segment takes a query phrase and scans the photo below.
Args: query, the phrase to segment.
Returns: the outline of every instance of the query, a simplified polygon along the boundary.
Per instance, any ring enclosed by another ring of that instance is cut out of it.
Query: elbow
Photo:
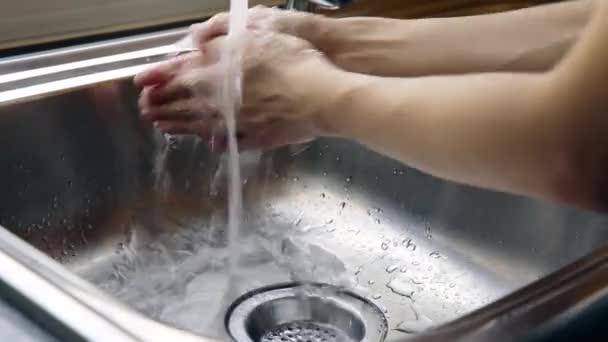
[[[566,74],[561,71],[553,73],[544,98],[548,107],[544,107],[551,117],[548,121],[554,129],[550,135],[554,139],[548,139],[554,142],[549,149],[553,157],[546,172],[548,179],[550,197],[555,200],[568,205],[608,214],[608,135],[606,131],[608,127],[608,119],[604,94],[596,94],[587,87],[577,87]]]
[[[553,170],[553,176],[549,186],[550,195],[553,199],[570,206],[577,207],[602,213],[608,213],[608,151],[602,151],[602,145],[586,146],[580,144],[578,149],[571,139],[570,144],[572,145],[566,148],[556,163],[558,165]]]
[[[592,182],[583,178],[578,178],[562,179],[559,184],[556,184],[551,191],[551,197],[558,202],[566,205],[594,211],[600,213],[608,213],[608,177],[603,177]]]

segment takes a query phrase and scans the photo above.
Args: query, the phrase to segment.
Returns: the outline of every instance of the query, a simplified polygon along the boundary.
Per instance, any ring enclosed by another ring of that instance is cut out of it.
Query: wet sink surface
[[[163,219],[155,224],[155,237],[149,237],[146,223],[129,226],[126,242],[118,242],[110,256],[102,255],[102,262],[92,263],[90,253],[78,254],[65,263],[80,274],[153,318],[206,335],[222,332],[222,309],[237,295],[262,286],[296,280],[330,283],[356,289],[384,309],[392,328],[415,332],[431,322],[445,322],[491,301],[541,274],[526,264],[518,265],[516,260],[506,263],[497,252],[480,250],[486,260],[477,260],[470,244],[453,243],[443,235],[441,223],[406,210],[406,197],[400,202],[394,202],[373,190],[382,188],[381,180],[399,183],[414,172],[399,169],[364,180],[364,170],[353,168],[360,159],[349,160],[348,155],[359,152],[362,158],[369,160],[364,150],[352,144],[335,141],[320,141],[309,146],[263,155],[252,155],[249,164],[260,164],[245,180],[247,213],[242,229],[242,239],[232,251],[225,246],[225,227],[223,207],[224,201],[220,194],[210,205],[210,209],[200,208],[179,212],[157,212]],[[242,255],[232,289],[224,266],[229,252]],[[348,175],[339,170],[356,170]],[[217,177],[215,183],[223,183],[223,178]],[[395,196],[401,196],[396,188]]]
[[[242,155],[245,216],[237,246],[226,247],[225,157],[212,154],[192,137],[172,137],[167,140],[137,119],[136,92],[127,80],[113,81],[0,108],[0,190],[0,224],[61,262],[66,267],[151,318],[206,336],[223,336],[223,311],[238,295],[261,286],[294,280],[322,282],[345,286],[369,298],[386,312],[391,330],[388,339],[393,340],[454,319],[495,300],[587,254],[608,240],[607,220],[597,215],[507,195],[477,190],[429,177],[351,142],[327,139],[267,152],[249,152]],[[239,267],[231,278],[226,271],[227,254],[237,252],[240,256]]]

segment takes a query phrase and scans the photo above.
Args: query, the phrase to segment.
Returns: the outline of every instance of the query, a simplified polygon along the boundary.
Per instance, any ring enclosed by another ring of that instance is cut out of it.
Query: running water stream
[[[228,255],[228,266],[229,278],[232,278],[237,267],[239,254],[238,241],[242,215],[242,194],[238,144],[236,136],[238,112],[241,101],[241,61],[243,57],[243,43],[242,38],[246,30],[247,20],[248,0],[230,0],[229,30],[221,61],[224,65],[225,71],[220,99],[221,111],[224,116],[227,131],[228,147],[228,158],[229,180],[228,189],[229,193],[228,200]]]
[[[243,47],[242,38],[246,30],[247,22],[248,0],[230,0],[229,27],[227,38],[219,62],[224,71],[224,76],[216,87],[220,90],[218,94],[219,111],[224,117],[228,147],[228,218],[227,235],[228,263],[227,268],[230,279],[236,270],[239,256],[239,248],[237,248],[242,217],[242,191],[238,145],[236,136],[237,130],[238,111],[241,103],[241,70]],[[161,194],[166,193],[169,186],[167,178],[163,169],[168,149],[169,140],[166,136],[165,148],[161,150],[155,163],[156,187]],[[192,38],[190,34],[174,44],[176,53],[171,53],[170,57],[176,57],[181,52],[194,49]]]
[[[220,56],[219,65],[223,70],[223,78],[214,85],[218,91],[217,100],[219,112],[223,115],[226,128],[226,132],[217,132],[218,136],[226,136],[228,147],[227,159],[228,181],[228,222],[226,232],[227,239],[225,268],[227,276],[225,286],[220,287],[225,289],[222,307],[227,305],[233,300],[235,295],[234,282],[239,273],[238,268],[238,263],[241,252],[239,245],[240,230],[242,219],[242,189],[238,143],[236,135],[239,109],[241,102],[241,91],[243,47],[243,37],[246,30],[248,6],[248,0],[230,0],[229,25],[225,44]],[[166,194],[170,186],[169,181],[164,168],[172,137],[165,136],[164,146],[161,150],[155,162],[156,189],[162,195]],[[169,58],[175,58],[181,53],[197,49],[192,40],[192,36],[188,35],[174,44],[175,52],[171,54]]]

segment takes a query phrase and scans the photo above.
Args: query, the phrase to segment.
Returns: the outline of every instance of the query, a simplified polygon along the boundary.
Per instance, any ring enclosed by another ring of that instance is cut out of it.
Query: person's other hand
[[[268,31],[292,35],[301,38],[310,42],[317,48],[327,45],[322,43],[323,35],[319,34],[321,30],[321,16],[305,12],[291,11],[265,7],[260,5],[249,9],[247,15],[247,27],[249,30],[262,31]],[[192,25],[193,40],[199,47],[220,36],[224,36],[228,33],[229,19],[228,13],[224,12],[216,15],[204,22]]]
[[[324,131],[320,107],[326,94],[323,85],[335,69],[326,59],[307,42],[293,36],[267,31],[249,30],[240,41],[244,42],[242,60],[242,102],[240,106],[238,121],[238,134],[240,149],[267,148],[308,141],[319,135],[330,134]],[[153,122],[162,131],[175,134],[196,134],[209,143],[214,151],[223,151],[226,147],[225,128],[220,101],[220,92],[226,70],[226,63],[220,63],[220,56],[228,40],[224,37],[217,37],[199,46],[200,50],[183,55],[175,59],[155,66],[136,76],[135,83],[143,88],[139,102],[142,118]],[[202,36],[195,25],[193,36]]]

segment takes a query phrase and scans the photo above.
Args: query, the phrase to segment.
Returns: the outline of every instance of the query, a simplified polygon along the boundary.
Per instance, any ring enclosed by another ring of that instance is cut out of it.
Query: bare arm
[[[400,20],[377,18],[351,18],[339,19],[319,18],[317,23],[306,20],[299,21],[302,27],[297,32],[322,50],[337,64],[350,71],[383,76],[412,76],[500,71],[536,71],[550,69],[559,61],[577,39],[588,20],[594,0],[577,0],[502,13],[467,17]],[[286,28],[294,23],[292,18],[285,22]],[[314,24],[315,28],[305,27]]]
[[[433,175],[477,186],[554,200],[589,208],[608,210],[608,126],[606,84],[608,78],[608,0],[594,2],[596,15],[581,35],[580,40],[558,65],[547,71],[520,73],[484,73],[412,78],[392,78],[352,73],[336,67],[320,56],[307,41],[266,30],[248,31],[243,61],[243,90],[239,128],[241,146],[252,148],[278,146],[323,135],[335,135],[356,140],[376,150]],[[218,111],[214,106],[213,92],[196,93],[196,89],[213,89],[217,84],[219,65],[215,59],[226,40],[218,38],[206,43],[210,31],[204,25],[195,27],[193,34],[201,43],[201,50],[164,64],[138,75],[135,82],[144,87],[140,101],[143,116],[157,123],[159,128],[169,132],[192,132],[208,140],[215,126],[222,124],[208,114]],[[469,32],[469,42],[487,34],[482,31]]]
[[[551,71],[539,73],[495,73],[455,76],[442,76],[404,79],[369,76],[338,71],[324,76],[322,82],[336,81],[324,87],[309,85],[319,90],[308,99],[320,98],[319,113],[326,131],[355,140],[431,174],[463,183],[554,200],[595,209],[608,209],[607,189],[608,169],[608,97],[605,83],[608,79],[608,2],[602,1],[597,4],[597,14],[579,43],[558,67]],[[328,86],[334,88],[333,93],[327,93]]]

